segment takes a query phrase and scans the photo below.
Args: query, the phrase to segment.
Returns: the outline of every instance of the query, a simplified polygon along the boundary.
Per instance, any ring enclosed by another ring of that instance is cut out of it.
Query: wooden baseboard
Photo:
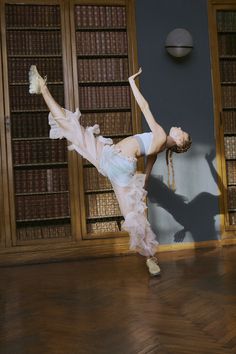
[[[200,248],[205,248],[214,247],[212,248],[221,247],[222,245],[222,241],[220,240],[209,240],[211,241],[195,242],[185,242],[181,243],[165,244],[159,245],[158,250],[158,252],[165,252],[183,250],[188,250]]]
[[[109,257],[134,254],[135,252],[129,250],[129,239],[124,237],[122,238],[113,240],[109,243],[108,239],[106,244],[99,244],[99,240],[95,240],[96,244],[88,243],[82,245],[82,243],[78,245],[73,244],[71,247],[57,247],[53,249],[41,249],[38,244],[37,249],[33,250],[20,249],[19,246],[6,249],[0,250],[0,266],[9,266],[29,264],[46,263],[65,261],[74,261],[82,259]],[[232,245],[236,245],[236,239],[232,238],[231,239],[215,240],[200,242],[189,242],[169,244],[163,244],[158,246],[157,253],[178,251],[199,249],[200,248],[215,248]]]

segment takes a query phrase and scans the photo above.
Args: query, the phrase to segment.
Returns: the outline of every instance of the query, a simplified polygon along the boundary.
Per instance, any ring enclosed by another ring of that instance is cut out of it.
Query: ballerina
[[[135,83],[135,78],[142,73],[141,67],[137,73],[129,77],[129,82],[135,98],[149,126],[151,132],[130,136],[113,145],[112,139],[101,136],[98,124],[85,128],[80,125],[79,121],[81,114],[78,107],[75,112],[71,112],[61,107],[54,99],[48,89],[45,79],[40,76],[35,65],[30,66],[29,77],[30,84],[29,93],[42,95],[49,109],[50,138],[56,139],[65,137],[70,143],[68,150],[74,150],[93,164],[101,174],[109,178],[113,188],[119,204],[121,212],[124,217],[122,228],[130,234],[130,249],[133,250],[146,257],[146,262],[150,275],[156,275],[160,274],[160,268],[155,254],[157,250],[158,244],[156,237],[147,219],[146,212],[146,197],[147,193],[145,188],[153,166],[159,153],[166,150],[167,165],[172,167],[173,182],[174,180],[174,173],[172,161],[172,152],[180,153],[188,150],[191,144],[191,139],[189,135],[180,128],[172,127],[167,135],[164,130],[155,120],[150,110],[147,102],[142,95]],[[147,157],[145,173],[136,173],[137,167],[137,160],[143,156]]]

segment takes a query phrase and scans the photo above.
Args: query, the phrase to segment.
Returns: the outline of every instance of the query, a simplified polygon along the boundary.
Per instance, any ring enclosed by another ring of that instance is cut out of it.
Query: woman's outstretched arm
[[[148,124],[150,129],[153,133],[157,133],[159,134],[163,133],[165,134],[163,129],[155,120],[150,110],[148,102],[146,100],[141,93],[136,84],[134,79],[139,75],[140,75],[142,71],[141,67],[138,72],[128,78],[132,91],[137,102]]]

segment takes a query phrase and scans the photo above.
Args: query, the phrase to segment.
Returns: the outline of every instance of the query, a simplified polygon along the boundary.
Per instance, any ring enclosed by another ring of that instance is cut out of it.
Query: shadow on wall
[[[208,192],[203,192],[199,194],[193,199],[189,201],[183,196],[176,193],[170,189],[158,178],[154,176],[150,176],[148,187],[148,196],[150,201],[163,208],[170,213],[177,222],[183,226],[183,229],[178,231],[174,236],[174,242],[183,242],[188,230],[191,234],[194,242],[205,241],[205,235],[208,235],[209,239],[217,239],[215,228],[215,222],[214,217],[219,213],[218,202],[219,195],[214,195]],[[210,151],[212,153],[204,155],[208,164],[214,180],[219,186],[222,192],[223,185],[212,163],[215,156],[214,151]]]

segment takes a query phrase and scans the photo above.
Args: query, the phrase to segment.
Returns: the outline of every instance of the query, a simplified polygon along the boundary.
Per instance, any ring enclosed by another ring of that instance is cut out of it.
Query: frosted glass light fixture
[[[191,51],[193,47],[193,40],[191,35],[190,32],[183,28],[177,28],[170,32],[166,38],[165,47],[167,51],[171,56],[178,57],[183,57],[189,54]]]

